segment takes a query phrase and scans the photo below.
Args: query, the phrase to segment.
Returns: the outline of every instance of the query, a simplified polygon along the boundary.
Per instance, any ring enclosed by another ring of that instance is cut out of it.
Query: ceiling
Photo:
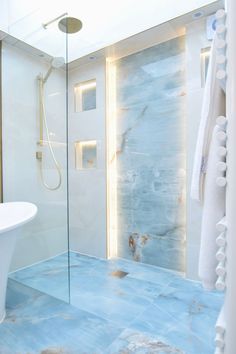
[[[211,0],[190,0],[186,1],[166,0],[68,0],[64,1],[54,0],[0,0],[5,3],[4,12],[4,16],[0,15],[0,29],[18,39],[52,56],[62,56],[66,57],[66,35],[58,30],[56,21],[45,29],[43,28],[42,24],[52,20],[64,13],[68,13],[68,15],[79,18],[83,23],[83,28],[79,33],[68,35],[68,62],[69,62],[141,32],[158,25],[183,14],[208,4],[216,2]]]

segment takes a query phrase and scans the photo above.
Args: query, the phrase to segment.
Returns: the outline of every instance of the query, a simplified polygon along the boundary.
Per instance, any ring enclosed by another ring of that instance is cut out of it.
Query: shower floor
[[[49,260],[11,274],[9,282],[7,300],[7,316],[5,321],[0,327],[0,353],[9,354],[19,353],[24,354],[38,353],[45,354],[132,354],[170,354],[214,354],[214,327],[223,299],[221,294],[214,292],[207,292],[202,289],[199,283],[186,280],[177,274],[160,268],[132,262],[121,259],[104,260],[86,256],[71,252],[70,286],[71,292],[71,306],[61,300],[67,300],[67,254],[61,255]]]

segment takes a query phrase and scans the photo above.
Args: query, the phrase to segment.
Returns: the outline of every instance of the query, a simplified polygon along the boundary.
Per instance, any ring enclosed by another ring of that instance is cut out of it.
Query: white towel
[[[205,190],[203,210],[201,234],[201,242],[199,264],[199,276],[205,288],[210,290],[215,288],[215,284],[217,279],[216,270],[217,265],[216,254],[218,250],[216,243],[217,234],[216,227],[217,222],[222,219],[225,214],[225,187],[219,187],[216,183],[216,177],[222,175],[222,177],[224,172],[219,172],[217,168],[217,162],[225,158],[217,156],[217,150],[220,145],[219,141],[217,138],[217,134],[220,130],[219,126],[215,126],[212,136],[211,146],[210,146],[205,183]]]
[[[225,94],[220,85],[220,81],[216,77],[217,69],[216,54],[217,56],[216,41],[216,37],[215,37],[212,44],[211,54],[210,59],[205,88],[203,102],[201,117],[195,154],[192,178],[191,191],[191,198],[199,201],[203,201],[204,193],[204,183],[206,168],[206,166],[212,134],[216,119],[218,116],[225,115]]]

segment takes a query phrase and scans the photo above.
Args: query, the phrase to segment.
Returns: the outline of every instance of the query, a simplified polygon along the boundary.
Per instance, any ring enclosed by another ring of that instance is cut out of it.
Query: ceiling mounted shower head
[[[82,23],[79,19],[72,17],[66,17],[62,19],[61,19],[58,24],[59,29],[63,32],[69,34],[76,33],[80,31],[82,27]]]
[[[56,69],[62,67],[65,63],[65,61],[63,57],[56,57],[54,58],[53,58],[51,62],[51,66]]]

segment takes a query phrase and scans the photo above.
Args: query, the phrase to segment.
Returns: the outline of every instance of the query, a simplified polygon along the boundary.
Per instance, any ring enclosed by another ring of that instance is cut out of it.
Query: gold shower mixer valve
[[[42,151],[37,151],[36,154],[36,159],[42,161]]]

